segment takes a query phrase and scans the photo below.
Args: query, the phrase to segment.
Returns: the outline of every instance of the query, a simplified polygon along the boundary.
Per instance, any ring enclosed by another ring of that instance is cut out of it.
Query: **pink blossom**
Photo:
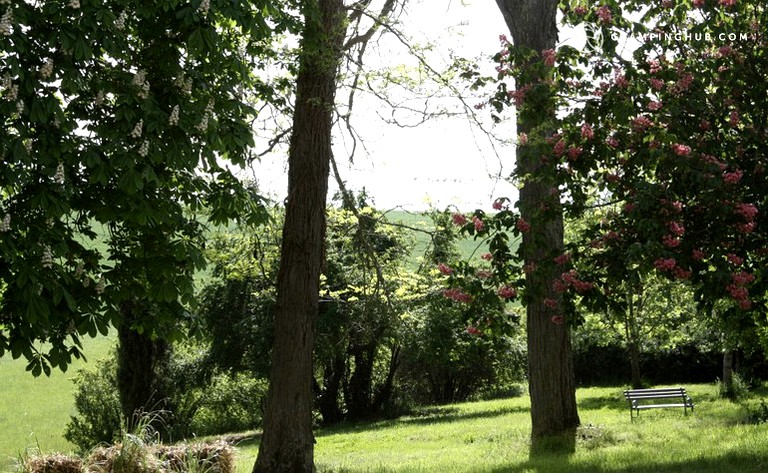
[[[550,298],[546,298],[544,301],[545,308],[546,307],[550,309],[554,309],[558,307],[558,302],[554,299]]]
[[[590,139],[594,138],[594,132],[590,124],[588,123],[584,123],[581,128],[581,137],[585,139]]]
[[[660,61],[657,59],[650,59],[646,61],[649,66],[649,69],[651,74],[655,74],[661,71],[662,69]]]
[[[500,34],[499,36],[499,40],[502,46],[508,45],[509,43],[509,41],[506,35],[504,34]]]
[[[687,270],[678,266],[673,269],[673,273],[676,278],[684,280],[689,279],[692,273],[690,270]]]
[[[471,335],[478,336],[482,335],[482,331],[477,328],[474,326],[467,326],[466,331],[467,333]]]
[[[554,261],[556,264],[561,266],[566,264],[571,261],[571,257],[570,253],[564,253],[554,258]]]
[[[672,145],[672,147],[673,151],[679,156],[687,156],[691,153],[691,148],[689,146],[677,143],[676,143]]]
[[[705,256],[704,252],[699,249],[694,249],[692,252],[692,258],[696,261],[701,261],[703,260]]]
[[[656,111],[662,108],[662,104],[663,105],[661,101],[650,101],[648,105],[648,109],[652,111]]]
[[[466,225],[467,221],[466,217],[462,214],[458,213],[454,213],[452,216],[452,220],[454,224],[458,226],[462,226]]]
[[[733,253],[728,253],[726,256],[727,260],[731,263],[737,266],[741,266],[743,264],[744,260],[743,258]]]
[[[729,119],[729,124],[733,127],[737,127],[740,122],[740,116],[738,111],[734,110],[730,112]]]
[[[441,273],[445,275],[451,275],[453,272],[452,268],[451,268],[447,265],[443,263],[439,263],[441,264],[438,264],[438,268]]]
[[[582,152],[582,148],[580,147],[571,146],[568,150],[568,156],[569,160],[574,161],[580,156]]]
[[[644,116],[639,116],[632,120],[632,126],[637,130],[643,130],[648,128],[654,124],[648,117]]]
[[[748,221],[752,221],[758,213],[758,209],[755,205],[746,203],[738,203],[735,207],[735,212],[743,217]]]
[[[480,232],[484,230],[485,226],[484,222],[478,217],[476,216],[472,216],[472,221],[477,232]]]
[[[554,315],[556,316],[552,316],[550,320],[551,320],[552,323],[558,325],[562,325],[565,321],[564,317],[561,315]]]
[[[681,242],[680,243],[680,239],[674,236],[668,234],[663,236],[662,241],[662,242],[666,247],[671,248],[675,248],[679,246]]]
[[[724,6],[728,7],[736,5],[737,0],[719,0],[719,4],[722,6]]]
[[[517,297],[517,292],[515,288],[511,286],[507,285],[500,288],[499,288],[497,293],[501,298],[506,299],[512,299],[516,297]]]
[[[523,269],[524,273],[528,274],[533,272],[537,270],[537,265],[535,262],[531,262],[523,266]]]
[[[711,125],[710,124],[707,120],[703,119],[700,121],[699,128],[704,131],[705,131],[709,129]]]
[[[619,146],[619,142],[615,137],[611,136],[606,139],[605,143],[609,146],[613,148],[617,148]]]
[[[743,271],[739,271],[731,275],[733,283],[739,285],[743,286],[753,282],[755,280],[755,276],[753,274]]]
[[[492,277],[493,273],[489,270],[479,270],[476,272],[476,276],[480,279],[488,279]]]
[[[556,279],[553,283],[553,287],[556,293],[561,293],[565,292],[568,288],[569,287],[567,283],[560,279]]]
[[[727,172],[723,174],[723,180],[728,184],[736,184],[740,181],[743,176],[743,172],[741,170],[737,170],[732,172]]]
[[[672,0],[662,0],[662,6],[665,8],[670,8],[674,5],[673,4]]]
[[[586,14],[588,10],[587,9],[585,6],[581,5],[574,7],[574,13],[575,13],[580,16],[582,16]]]
[[[617,74],[615,78],[616,85],[620,88],[626,88],[630,85],[624,74]]]
[[[653,264],[656,269],[663,271],[669,271],[673,270],[676,266],[676,260],[673,258],[660,258],[655,260]]]
[[[656,78],[650,78],[650,83],[653,89],[656,90],[660,90],[664,88],[665,83],[663,80]]]
[[[483,253],[480,258],[486,261],[490,261],[493,259],[493,255],[490,253]]]
[[[520,217],[516,223],[516,227],[520,232],[525,233],[529,231],[530,231],[531,226],[524,218]]]
[[[612,14],[609,7],[607,6],[601,6],[601,7],[597,9],[597,15],[601,22],[604,23],[610,23],[612,20]]]
[[[459,302],[468,303],[472,301],[472,296],[463,292],[463,291],[457,288],[452,288],[443,290],[443,296],[454,301]]]
[[[741,233],[748,234],[753,232],[756,226],[756,222],[750,222],[746,223],[737,225],[737,228]]]
[[[542,51],[542,55],[544,62],[545,65],[549,67],[553,67],[555,63],[556,59],[556,53],[554,49],[546,49]]]
[[[683,204],[679,201],[674,201],[670,203],[670,205],[675,212],[677,213],[681,212],[683,208]]]
[[[697,8],[700,8],[704,6],[705,2],[705,0],[693,0],[692,5]]]
[[[558,140],[554,146],[553,149],[555,156],[560,156],[564,153],[566,149],[566,145],[564,141],[562,140]]]
[[[672,221],[668,223],[668,227],[671,232],[675,235],[678,236],[682,236],[685,232],[685,227],[681,223],[674,221]]]
[[[631,212],[636,208],[636,203],[626,202],[623,207],[623,211],[626,213],[630,213]]]
[[[733,50],[731,46],[725,45],[727,46],[721,46],[718,50],[718,55],[722,57],[726,57],[732,54]]]
[[[525,133],[523,132],[519,134],[518,139],[518,143],[523,146],[527,144],[529,140],[528,135]]]

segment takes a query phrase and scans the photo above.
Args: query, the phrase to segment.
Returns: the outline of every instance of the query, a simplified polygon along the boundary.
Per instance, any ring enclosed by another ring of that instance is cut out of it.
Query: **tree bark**
[[[521,216],[531,223],[531,230],[524,234],[521,249],[526,265],[536,265],[537,269],[526,273],[526,286],[528,290],[527,311],[529,388],[531,399],[532,437],[532,453],[549,445],[562,447],[561,443],[542,442],[545,438],[564,435],[566,440],[574,440],[575,429],[579,423],[575,394],[575,382],[569,325],[563,318],[562,300],[553,285],[558,275],[556,266],[547,263],[555,256],[563,252],[563,217],[556,182],[547,176],[547,167],[555,165],[541,159],[544,150],[539,147],[518,146],[517,153],[516,175],[522,180],[519,204]],[[537,52],[556,47],[557,37],[556,16],[558,0],[496,0],[511,34],[514,46],[528,48]],[[530,104],[519,110],[517,115],[518,133],[530,133],[555,117],[554,107],[546,103]],[[533,85],[544,78],[528,76],[528,83]],[[565,447],[570,450],[574,444],[568,441]],[[519,89],[527,84],[519,82],[515,85]],[[551,300],[557,303],[553,308]]]
[[[117,381],[122,414],[129,429],[139,421],[135,416],[154,411],[164,410],[167,406],[166,395],[161,374],[163,367],[167,366],[170,356],[170,346],[165,340],[152,338],[135,330],[131,325],[137,318],[136,310],[141,310],[131,303],[124,303],[121,308],[122,322],[118,329],[118,346],[117,355],[118,363]],[[154,425],[162,432],[162,425]]]
[[[725,397],[730,399],[735,398],[734,381],[733,375],[734,371],[734,353],[732,349],[726,348],[723,352],[723,379],[724,393]]]
[[[266,403],[262,441],[253,472],[314,472],[312,421],[312,391],[313,371],[312,356],[319,301],[319,280],[324,259],[324,246],[329,165],[332,151],[331,144],[336,77],[345,31],[345,13],[343,0],[306,0],[301,4],[305,21],[297,80],[296,102],[289,152],[288,191],[278,283],[277,307],[269,391]]]

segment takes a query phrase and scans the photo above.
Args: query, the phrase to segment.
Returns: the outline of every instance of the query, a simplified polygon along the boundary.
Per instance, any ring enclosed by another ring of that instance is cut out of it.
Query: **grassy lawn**
[[[73,447],[62,437],[70,415],[74,414],[74,385],[71,381],[78,369],[84,367],[86,363],[79,359],[64,373],[58,370],[52,372],[51,376],[35,378],[25,370],[26,361],[22,359],[12,360],[10,356],[0,357],[0,439],[0,471],[5,472],[10,471],[15,459],[26,449],[39,447],[44,451],[69,452]],[[113,338],[102,337],[95,339],[87,339],[84,343],[84,350],[89,363],[106,355],[113,344]]]
[[[696,405],[696,413],[685,417],[680,409],[660,409],[642,412],[639,420],[631,422],[620,388],[584,388],[577,393],[583,427],[579,430],[575,452],[570,455],[531,458],[529,454],[529,406],[527,397],[456,405],[425,409],[420,415],[376,423],[348,425],[317,431],[316,462],[319,472],[538,472],[584,472],[753,472],[768,471],[768,428],[764,425],[749,425],[742,423],[746,413],[744,406],[718,399],[715,385],[692,385],[687,387]],[[258,446],[242,444],[240,450],[239,471],[245,473],[251,470]]]

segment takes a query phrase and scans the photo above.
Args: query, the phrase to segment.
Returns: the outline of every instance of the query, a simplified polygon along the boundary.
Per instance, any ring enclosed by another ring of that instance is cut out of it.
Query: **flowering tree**
[[[205,210],[212,222],[222,222],[246,207],[255,211],[259,204],[221,163],[222,158],[243,165],[252,142],[249,120],[255,115],[246,96],[257,85],[252,73],[255,58],[267,50],[270,31],[265,14],[272,15],[270,2],[231,3],[205,0],[191,4],[178,1],[146,2],[116,1],[22,2],[3,0],[0,8],[0,223],[0,355],[9,350],[14,357],[26,356],[33,374],[49,373],[52,366],[65,369],[73,357],[79,357],[81,336],[106,332],[111,322],[147,337],[172,336],[193,294],[193,272],[202,266],[202,224],[197,214]],[[106,248],[95,243],[98,233],[106,233]]]
[[[765,306],[765,235],[761,210],[766,204],[765,160],[766,60],[766,8],[758,1],[714,0],[604,1],[598,4],[580,1],[562,3],[565,24],[586,29],[587,47],[534,47],[502,39],[503,50],[497,55],[497,94],[488,101],[495,113],[514,105],[519,113],[518,168],[514,178],[521,184],[520,214],[510,209],[504,199],[497,200],[493,216],[476,211],[471,220],[459,215],[455,220],[468,232],[489,239],[493,255],[493,275],[477,285],[472,269],[450,277],[454,287],[447,295],[463,304],[489,291],[510,294],[505,288],[514,287],[526,305],[541,300],[550,317],[542,318],[554,326],[576,322],[575,303],[579,301],[595,309],[621,306],[622,299],[614,295],[622,282],[649,272],[694,283],[701,306],[711,308],[717,299],[731,301],[730,317],[749,317]],[[559,211],[558,190],[563,191],[565,215],[576,218],[589,208],[602,207],[605,216],[583,232],[582,238],[568,248],[547,245],[541,235],[527,238],[547,249],[531,258],[525,239],[544,223],[553,221]],[[551,193],[533,201],[526,198],[526,188],[551,183]],[[521,251],[515,251],[508,242],[509,233],[524,236]],[[559,115],[532,121],[531,116],[557,108]],[[466,75],[480,85],[488,81],[470,70]]]

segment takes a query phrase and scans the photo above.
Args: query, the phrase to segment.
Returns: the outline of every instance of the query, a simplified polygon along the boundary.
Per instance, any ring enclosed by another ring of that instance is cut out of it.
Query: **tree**
[[[515,174],[521,183],[519,203],[521,221],[530,223],[530,228],[524,232],[520,249],[524,263],[530,269],[526,275],[527,296],[525,302],[527,314],[528,347],[533,449],[539,439],[573,431],[579,424],[575,394],[575,385],[570,337],[570,326],[563,318],[562,298],[554,285],[559,276],[557,265],[547,264],[554,257],[563,254],[563,218],[557,183],[551,172],[556,163],[542,159],[542,146],[527,146],[522,142],[517,148]],[[496,0],[510,31],[516,48],[534,52],[529,60],[538,63],[549,60],[545,53],[556,47],[557,37],[556,17],[558,2],[553,0]],[[515,76],[515,84],[518,90],[530,89],[517,108],[518,137],[533,135],[545,138],[554,133],[555,104],[552,91],[546,80],[552,73],[547,69],[522,63]]]
[[[160,339],[176,337],[193,294],[193,274],[203,266],[204,225],[201,214],[216,224],[238,216],[254,222],[261,217],[260,198],[241,185],[221,159],[243,166],[251,145],[250,119],[256,114],[244,96],[257,86],[253,73],[254,59],[268,51],[271,31],[285,27],[277,16],[274,27],[267,26],[267,18],[277,14],[269,1],[226,6],[204,1],[196,6],[174,2],[72,2],[66,3],[5,2],[0,31],[2,85],[0,151],[4,165],[0,169],[0,321],[0,355],[9,350],[14,358],[24,355],[33,374],[50,373],[51,367],[65,369],[73,357],[81,357],[80,337],[107,333],[110,324],[118,327],[122,356],[123,411],[126,416],[147,405],[149,395],[158,387],[150,368],[163,358],[164,344]]]
[[[289,154],[289,181],[278,283],[277,305],[270,385],[264,416],[264,433],[253,472],[314,472],[312,421],[312,355],[319,294],[319,279],[324,258],[325,212],[331,151],[332,116],[336,86],[336,73],[340,63],[345,32],[345,8],[342,0],[305,0],[301,5],[304,19],[293,123]]]

